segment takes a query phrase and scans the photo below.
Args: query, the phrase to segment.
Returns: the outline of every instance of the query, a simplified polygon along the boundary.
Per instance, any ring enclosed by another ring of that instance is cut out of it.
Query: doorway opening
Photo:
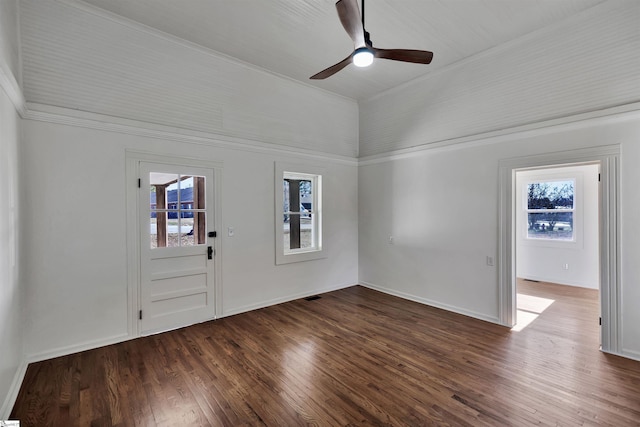
[[[621,294],[619,248],[620,162],[620,145],[610,145],[597,147],[555,152],[501,160],[499,164],[499,229],[498,252],[499,315],[500,321],[505,326],[512,327],[516,324],[517,314],[516,255],[516,239],[517,233],[515,212],[517,207],[515,193],[517,171],[527,169],[543,169],[553,165],[557,167],[582,164],[600,164],[600,175],[598,205],[599,217],[598,230],[599,254],[598,259],[600,294],[601,332],[601,351],[617,354],[621,354]]]
[[[541,167],[516,170],[514,193],[515,205],[513,222],[515,226],[516,309],[516,323],[512,330],[520,331],[532,324],[547,310],[553,311],[555,318],[577,321],[598,323],[600,278],[599,273],[599,184],[600,166],[599,162],[583,164]],[[581,305],[570,305],[571,298],[582,301]]]

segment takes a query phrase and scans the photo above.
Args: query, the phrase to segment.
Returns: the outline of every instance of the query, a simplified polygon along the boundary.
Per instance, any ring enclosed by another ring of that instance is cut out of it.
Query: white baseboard
[[[556,284],[560,285],[578,287],[588,289],[599,289],[599,284],[588,284],[586,285],[581,283],[571,282],[561,278],[545,277],[538,276],[534,275],[519,275],[518,277],[526,280],[526,279],[540,282],[544,282]]]
[[[360,284],[365,287],[398,297],[448,311],[463,315],[480,320],[504,326],[500,322],[498,317],[487,316],[483,314],[464,309],[454,306],[442,303],[418,296],[401,292],[367,282],[361,281]]]
[[[8,390],[7,394],[0,410],[0,420],[8,420],[16,400],[27,370],[28,363],[27,363],[26,359],[23,359],[18,368],[14,376],[14,378]]]
[[[628,349],[623,348],[622,353],[616,355],[630,359],[638,361],[640,361],[640,352]]]
[[[28,354],[25,359],[27,364],[59,357],[118,343],[132,339],[138,338],[138,336],[134,336],[127,333],[123,333],[109,337],[88,341],[81,343],[57,348],[37,353]],[[311,290],[278,298],[240,307],[227,311],[223,311],[222,317],[230,316],[274,305],[317,294],[325,293],[357,285],[357,283],[352,284],[338,285],[326,288]]]
[[[27,363],[33,363],[58,357],[68,355],[109,345],[114,344],[132,339],[137,337],[125,333],[105,338],[94,340],[68,346],[60,347],[42,352],[27,355],[26,360]]]
[[[219,318],[231,316],[279,304],[314,295],[325,293],[358,285],[358,283],[353,283],[355,284],[337,285],[332,287],[313,290],[303,292],[256,303],[235,308],[228,310],[223,310],[223,314]]]

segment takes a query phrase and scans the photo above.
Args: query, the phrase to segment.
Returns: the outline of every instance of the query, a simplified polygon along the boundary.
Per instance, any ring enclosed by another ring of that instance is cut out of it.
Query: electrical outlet
[[[389,244],[393,244],[394,243],[394,239],[393,236],[389,236],[389,241],[388,239]]]
[[[486,262],[487,266],[494,266],[494,258],[491,256],[487,256],[486,258]]]
[[[563,269],[565,270],[569,270],[569,265],[570,264],[566,263],[564,264],[563,265]]]

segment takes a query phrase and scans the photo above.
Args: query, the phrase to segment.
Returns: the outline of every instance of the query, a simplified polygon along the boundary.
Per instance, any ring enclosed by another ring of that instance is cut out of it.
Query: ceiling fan
[[[357,0],[337,0],[336,7],[341,22],[346,31],[354,42],[354,51],[346,58],[334,65],[310,77],[310,79],[324,79],[331,76],[346,67],[350,62],[359,67],[365,67],[371,65],[374,58],[380,58],[413,63],[428,64],[432,61],[433,53],[428,51],[403,49],[382,49],[373,47],[369,33],[364,28],[364,0],[362,0],[362,14],[360,15]]]

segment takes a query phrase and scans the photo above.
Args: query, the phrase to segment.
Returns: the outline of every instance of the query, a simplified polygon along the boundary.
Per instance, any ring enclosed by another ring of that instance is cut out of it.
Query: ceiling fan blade
[[[357,0],[338,0],[336,4],[336,8],[341,22],[344,28],[354,42],[354,48],[366,47],[365,40],[364,30],[363,26]]]
[[[310,77],[310,79],[314,79],[318,80],[320,79],[324,79],[331,76],[346,67],[351,61],[352,55],[349,55],[348,57],[336,64]]]
[[[380,58],[399,61],[424,64],[430,64],[433,58],[433,53],[429,51],[402,49],[385,49],[373,48],[375,58]]]

